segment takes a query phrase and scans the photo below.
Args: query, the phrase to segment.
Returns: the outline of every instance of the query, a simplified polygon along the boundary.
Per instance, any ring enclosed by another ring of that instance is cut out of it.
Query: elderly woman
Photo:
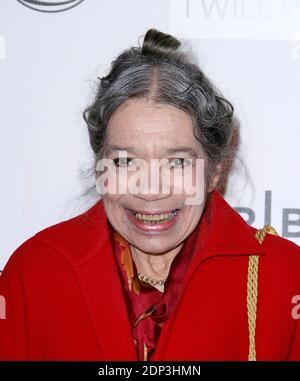
[[[100,79],[95,101],[84,113],[95,158],[95,179],[101,198],[85,213],[41,231],[21,245],[11,257],[0,279],[0,294],[6,299],[6,319],[0,320],[0,358],[22,360],[290,360],[300,359],[300,331],[295,301],[300,293],[300,250],[296,245],[282,238],[269,226],[257,230],[249,226],[224,199],[217,189],[220,178],[232,157],[233,121],[233,107],[216,89],[200,69],[181,49],[179,40],[169,35],[152,29],[146,33],[142,46],[126,50],[113,61],[109,74]],[[158,188],[151,187],[147,178],[151,178]],[[180,181],[186,186],[179,188]]]

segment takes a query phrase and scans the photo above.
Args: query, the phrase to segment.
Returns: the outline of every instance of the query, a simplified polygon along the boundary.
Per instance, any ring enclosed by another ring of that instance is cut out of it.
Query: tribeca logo
[[[296,320],[299,320],[300,318],[300,295],[294,295],[292,299],[292,304],[296,304],[295,305],[292,310],[292,318]]]
[[[109,194],[113,195],[122,194],[149,194],[153,195],[162,194],[180,194],[191,197],[185,197],[185,205],[201,205],[204,200],[204,159],[180,159],[176,158],[170,159],[151,159],[150,162],[137,158],[132,159],[127,157],[127,151],[119,151],[118,159],[110,159],[106,158],[98,160],[96,167],[96,186],[97,192],[101,195]],[[149,174],[150,176],[150,185],[149,182]]]
[[[0,295],[0,320],[6,319],[6,302],[4,296]]]
[[[25,0],[17,0],[19,3],[33,10],[46,13],[56,13],[66,11],[71,9],[83,2],[85,0],[69,0],[61,1],[57,2],[56,0],[50,1]]]
[[[288,238],[300,238],[300,208],[282,208],[282,231],[281,236]],[[272,190],[265,190],[264,221],[264,225],[272,225]],[[250,208],[246,207],[234,207],[235,210],[242,215],[245,220],[249,225],[253,225],[255,223],[256,215],[254,210]]]
[[[233,39],[282,40],[291,40],[292,36],[300,36],[300,0],[189,0],[172,0],[170,3],[169,32],[182,34],[182,30],[188,31],[189,37],[197,39]]]
[[[207,18],[212,18],[216,17],[222,19],[229,17],[244,19],[249,20],[256,18],[269,19],[277,17],[281,14],[285,17],[290,18],[299,18],[300,14],[300,4],[295,0],[271,0],[255,0],[257,1],[249,0],[203,0],[199,2],[196,0],[186,0],[185,11],[185,17],[188,18],[194,13],[191,11],[191,2],[193,2],[193,11],[197,8],[197,10],[201,10],[203,15]]]

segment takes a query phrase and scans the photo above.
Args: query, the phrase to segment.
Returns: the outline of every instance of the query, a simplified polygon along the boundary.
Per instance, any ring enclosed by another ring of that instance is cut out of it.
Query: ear
[[[216,167],[213,175],[211,179],[210,180],[208,187],[208,192],[212,192],[217,186],[221,176],[223,168],[223,164],[221,163],[219,163]]]

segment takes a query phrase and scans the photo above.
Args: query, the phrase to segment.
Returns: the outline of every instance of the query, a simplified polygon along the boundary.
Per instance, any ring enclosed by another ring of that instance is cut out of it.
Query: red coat
[[[108,235],[108,226],[102,202],[100,201],[85,213],[41,231],[21,245],[11,257],[0,279],[0,294],[6,298],[6,320],[0,320],[0,359],[61,360],[136,360],[136,355],[121,286]],[[255,229],[247,225],[235,210],[230,207],[217,191],[212,193],[211,208],[206,210],[199,224],[199,239],[202,245],[201,255],[196,255],[185,277],[183,296],[176,311],[162,328],[154,359],[159,360],[247,360],[249,343],[247,313],[247,282],[248,256],[259,255],[258,295],[256,334],[256,351],[258,360],[300,360],[300,322],[292,317],[292,297],[300,294],[300,250],[298,246],[282,238],[268,234],[261,246],[255,238]]]

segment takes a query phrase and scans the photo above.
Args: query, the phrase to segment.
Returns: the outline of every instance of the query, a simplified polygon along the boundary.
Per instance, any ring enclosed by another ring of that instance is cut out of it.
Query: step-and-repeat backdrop
[[[75,0],[61,1],[7,0],[0,2],[0,206],[1,215],[0,270],[14,250],[25,240],[43,228],[76,215],[87,209],[95,201],[93,192],[83,193],[92,185],[88,170],[92,161],[86,129],[81,115],[84,108],[92,99],[95,89],[95,78],[107,72],[111,61],[123,50],[136,44],[150,26],[168,32],[186,41],[187,49],[192,49],[201,67],[234,105],[241,131],[238,159],[231,172],[225,194],[226,198],[251,225],[261,227],[266,223],[273,225],[281,235],[300,244],[300,191],[299,168],[300,131],[299,116],[300,82],[300,0]]]

